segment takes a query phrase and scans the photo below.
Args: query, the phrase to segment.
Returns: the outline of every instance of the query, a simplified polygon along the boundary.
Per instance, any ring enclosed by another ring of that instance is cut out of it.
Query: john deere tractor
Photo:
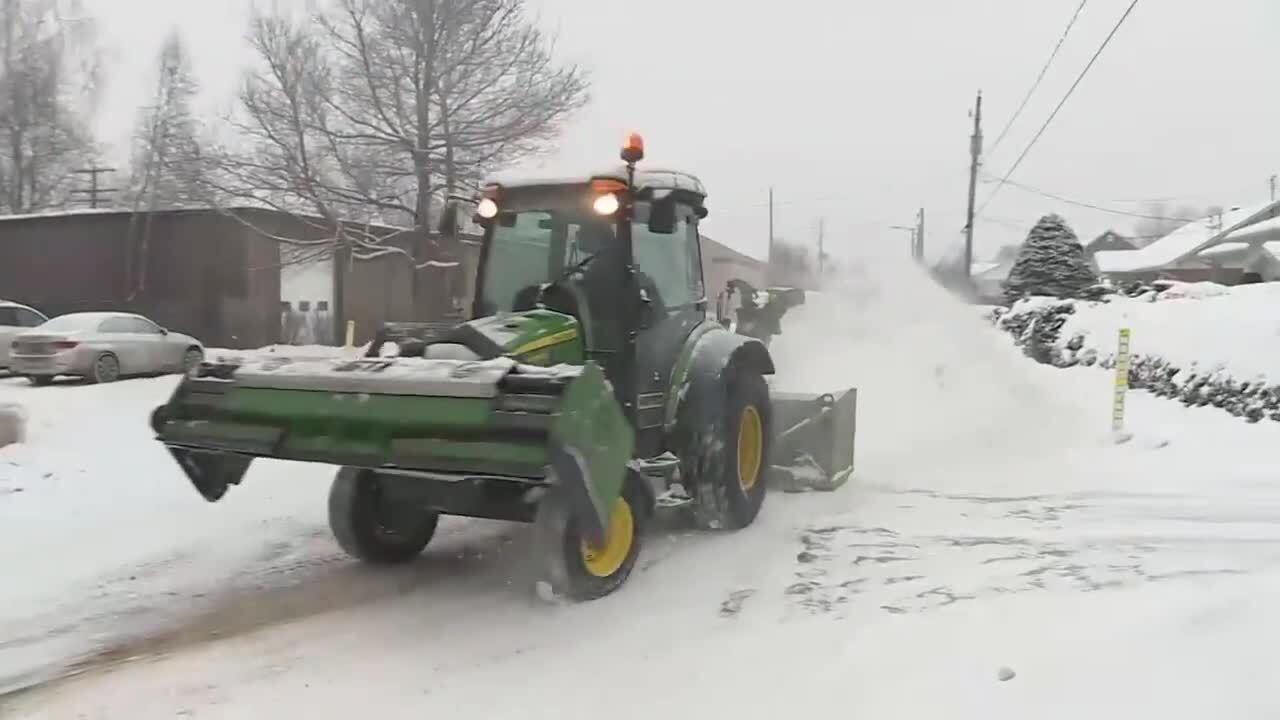
[[[833,490],[852,474],[856,394],[853,388],[818,396],[772,392],[768,379],[776,368],[764,342],[773,332],[756,321],[750,334],[733,333],[725,302],[710,313],[701,264],[699,223],[707,214],[704,185],[688,173],[639,169],[643,140],[632,134],[622,150],[622,168],[576,179],[489,183],[467,203],[484,232],[471,320],[425,333],[384,333],[363,359],[274,359],[204,365],[180,383],[170,400],[153,413],[152,427],[199,493],[212,503],[241,481],[254,458],[265,457],[339,465],[329,493],[330,528],[344,551],[361,560],[384,564],[411,562],[430,542],[442,514],[534,523],[529,552],[539,587],[575,601],[599,598],[619,588],[637,563],[646,524],[660,508],[683,514],[704,529],[735,530],[751,524],[761,510],[769,481]],[[462,203],[450,202],[441,229],[455,228]],[[789,306],[797,301],[795,291],[771,291]]]

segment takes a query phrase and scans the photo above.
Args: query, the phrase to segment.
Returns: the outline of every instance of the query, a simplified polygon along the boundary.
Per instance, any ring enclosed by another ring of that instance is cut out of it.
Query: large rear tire
[[[372,564],[388,565],[409,562],[418,556],[434,536],[439,520],[439,513],[415,508],[399,507],[385,501],[381,478],[372,470],[344,467],[337,472],[331,488],[328,504],[330,528],[340,547],[350,556]]]
[[[728,376],[721,428],[722,435],[713,461],[704,465],[706,473],[693,479],[693,515],[695,524],[700,528],[718,530],[738,530],[753,523],[763,506],[767,488],[766,478],[770,460],[770,444],[772,415],[769,388],[762,374],[752,369],[740,368]]]
[[[637,477],[629,473],[614,507],[604,545],[598,548],[585,541],[574,520],[565,497],[554,486],[540,502],[535,520],[535,546],[543,573],[540,582],[539,592],[576,602],[596,600],[612,593],[624,584],[632,572],[638,559],[652,510]]]

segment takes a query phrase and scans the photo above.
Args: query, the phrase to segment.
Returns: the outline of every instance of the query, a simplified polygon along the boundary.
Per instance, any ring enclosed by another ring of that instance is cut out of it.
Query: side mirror
[[[654,200],[650,205],[647,227],[649,231],[656,234],[671,234],[675,232],[677,221],[676,204],[673,199]]]
[[[459,206],[456,201],[450,200],[446,202],[441,214],[438,226],[438,231],[440,235],[448,237],[456,237],[459,225]]]
[[[165,328],[160,326],[159,330],[161,335],[168,335],[169,331]]]

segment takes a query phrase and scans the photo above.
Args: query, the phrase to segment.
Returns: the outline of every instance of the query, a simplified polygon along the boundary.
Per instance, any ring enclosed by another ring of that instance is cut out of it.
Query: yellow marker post
[[[355,322],[349,319],[346,323],[345,349],[348,354],[354,349],[355,327]]]
[[[1131,332],[1129,328],[1121,328],[1119,332],[1117,352],[1115,358],[1115,371],[1113,395],[1112,420],[1112,431],[1119,443],[1129,439],[1128,435],[1124,432],[1124,420],[1126,395],[1129,385],[1129,375],[1131,360]]]

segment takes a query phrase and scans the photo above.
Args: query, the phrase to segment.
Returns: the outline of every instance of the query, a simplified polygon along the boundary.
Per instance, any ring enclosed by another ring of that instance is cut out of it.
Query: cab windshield
[[[483,314],[512,311],[516,306],[531,307],[540,285],[562,279],[574,268],[586,269],[603,248],[611,247],[615,239],[615,221],[598,216],[586,208],[558,208],[521,210],[501,213],[494,220],[490,233],[488,253],[483,273]]]

